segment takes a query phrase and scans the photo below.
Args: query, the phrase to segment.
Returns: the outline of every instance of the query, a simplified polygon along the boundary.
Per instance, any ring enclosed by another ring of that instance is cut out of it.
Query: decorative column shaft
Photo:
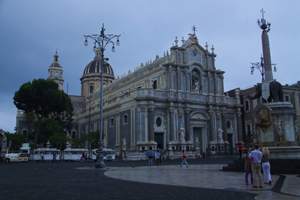
[[[154,142],[154,128],[153,119],[154,121],[153,111],[155,107],[153,106],[149,106],[148,108],[149,112],[147,113],[149,113],[148,118],[148,126],[149,136],[149,140],[150,142]]]
[[[189,114],[191,110],[189,109],[185,109],[185,122],[186,136],[186,141],[191,141],[190,136],[190,116]]]
[[[174,141],[174,123],[175,119],[174,108],[171,108],[169,109],[170,113],[170,117],[171,115],[170,120],[170,141]]]
[[[223,139],[224,141],[228,141],[227,137],[227,133],[226,120],[226,115],[227,113],[226,112],[222,112],[222,123],[223,135]]]
[[[209,121],[210,127],[210,141],[214,141],[214,128],[213,123],[214,125],[213,121],[214,122],[213,118],[214,116],[214,112],[213,111],[209,111],[210,119],[210,123]]]

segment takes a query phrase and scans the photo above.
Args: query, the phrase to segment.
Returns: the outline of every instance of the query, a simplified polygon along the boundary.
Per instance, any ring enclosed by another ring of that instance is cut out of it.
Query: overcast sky
[[[261,30],[258,26],[256,20],[262,18],[261,9],[265,10],[265,19],[272,24],[269,34],[272,63],[277,63],[277,71],[273,77],[283,84],[293,84],[300,80],[299,76],[300,72],[299,62],[300,58],[300,0],[285,0],[253,0],[249,1],[231,0],[192,1],[170,0],[116,0],[112,1],[96,0],[81,1],[77,0],[51,0],[46,1],[34,0],[0,0],[0,23],[1,27],[0,36],[0,128],[5,131],[14,132],[17,110],[13,103],[13,96],[23,83],[40,78],[46,79],[48,75],[48,68],[53,61],[56,48],[59,56],[59,62],[63,68],[64,91],[71,95],[80,95],[80,79],[87,64],[94,59],[93,45],[90,40],[89,46],[85,48],[83,34],[99,34],[103,22],[106,29],[105,34],[122,34],[120,39],[121,45],[116,47],[116,52],[112,54],[110,45],[106,50],[105,54],[114,70],[115,76],[119,76],[150,60],[154,60],[157,54],[161,57],[173,45],[176,35],[180,41],[182,37],[187,39],[193,25],[198,29],[196,33],[200,45],[204,47],[207,41],[209,48],[214,45],[216,55],[216,68],[225,71],[224,78],[225,91],[239,87],[244,89],[262,81],[260,73],[256,70],[251,77],[250,72],[251,62],[259,62],[262,53],[261,36]]]

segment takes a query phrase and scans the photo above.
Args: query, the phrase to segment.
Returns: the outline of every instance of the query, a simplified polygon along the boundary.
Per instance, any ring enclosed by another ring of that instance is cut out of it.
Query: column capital
[[[237,115],[239,118],[242,117],[242,113],[240,112],[238,112]]]
[[[184,110],[186,114],[189,114],[191,110],[190,108],[185,108]]]
[[[169,108],[169,112],[173,113],[175,109],[173,108]]]
[[[221,113],[223,117],[227,115],[227,112],[226,111],[222,111]]]
[[[141,107],[141,111],[146,111],[147,109],[147,107]]]
[[[155,108],[154,106],[149,106],[148,109],[151,113]]]

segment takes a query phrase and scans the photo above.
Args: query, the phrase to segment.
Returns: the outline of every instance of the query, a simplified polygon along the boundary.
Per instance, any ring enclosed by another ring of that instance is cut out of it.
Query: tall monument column
[[[262,35],[262,43],[263,55],[265,74],[265,81],[269,81],[273,80],[272,67],[271,60],[270,47],[269,42],[268,33],[270,30],[270,28],[271,24],[266,22],[265,18],[264,20],[264,15],[265,11],[263,9],[261,10],[262,14],[262,18],[260,22],[258,19],[258,23],[261,29],[263,30]]]

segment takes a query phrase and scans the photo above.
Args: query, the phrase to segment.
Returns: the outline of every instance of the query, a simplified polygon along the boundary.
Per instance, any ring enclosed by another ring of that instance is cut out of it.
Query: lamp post
[[[251,68],[251,75],[253,75],[253,73],[255,69],[255,68],[259,70],[261,74],[262,78],[262,82],[263,82],[265,78],[263,77],[265,77],[265,73],[264,60],[262,56],[261,57],[261,62],[251,63],[252,65],[253,66],[249,68]],[[274,65],[274,72],[276,72],[277,71],[276,64],[271,64]]]
[[[106,34],[105,36],[104,31],[105,31],[104,27],[104,24],[102,24],[102,26],[100,34],[84,35],[85,39],[84,45],[88,47],[88,40],[86,39],[90,38],[94,41],[94,45],[93,50],[95,53],[97,49],[97,45],[98,45],[101,51],[101,75],[100,96],[100,127],[99,125],[100,136],[98,144],[98,148],[97,161],[95,167],[96,168],[105,168],[105,164],[103,158],[104,157],[103,146],[102,136],[103,122],[103,78],[104,60],[108,61],[108,58],[104,58],[104,51],[107,44],[112,43],[112,52],[115,52],[115,44],[112,39],[117,38],[116,45],[119,46],[120,44],[119,38],[121,35]]]

